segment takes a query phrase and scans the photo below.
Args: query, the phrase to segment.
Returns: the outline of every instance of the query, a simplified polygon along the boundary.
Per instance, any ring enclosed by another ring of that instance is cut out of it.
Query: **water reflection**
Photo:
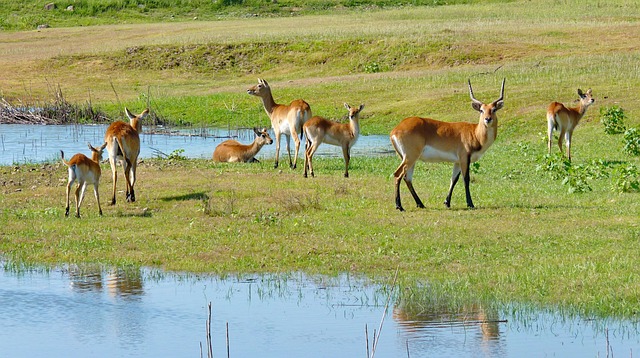
[[[135,299],[136,297],[144,294],[142,273],[140,269],[131,269],[113,268],[105,269],[100,266],[82,266],[72,265],[68,267],[68,272],[70,283],[70,287],[77,292],[85,292],[89,291],[102,292],[104,289],[110,297],[120,297],[130,299]]]
[[[366,357],[365,326],[378,327],[384,312],[388,290],[347,274],[336,277],[322,277],[300,274],[278,275],[245,275],[223,278],[211,276],[177,275],[155,270],[72,265],[50,269],[15,267],[5,263],[0,268],[0,356],[49,356],[188,357],[197,356],[206,338],[207,303],[212,302],[212,335],[214,356],[226,356],[226,324],[229,328],[231,357]],[[617,320],[589,320],[533,310],[528,311],[509,307],[505,309],[476,304],[456,306],[434,303],[429,294],[394,297],[375,353],[380,357],[460,357],[607,356],[612,350],[619,357],[640,349],[640,341],[637,322]]]

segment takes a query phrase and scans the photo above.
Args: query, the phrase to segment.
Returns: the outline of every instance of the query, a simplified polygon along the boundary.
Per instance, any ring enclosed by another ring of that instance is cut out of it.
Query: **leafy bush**
[[[612,190],[619,193],[626,192],[640,192],[640,172],[636,166],[631,164],[624,166],[618,166],[614,171],[613,175]]]
[[[628,154],[636,156],[640,155],[640,131],[636,128],[628,128],[624,133],[624,144],[623,151]]]
[[[615,105],[610,107],[601,107],[600,110],[601,122],[604,126],[604,130],[606,134],[618,134],[623,133],[626,129],[624,122],[625,117],[624,110],[620,107]]]

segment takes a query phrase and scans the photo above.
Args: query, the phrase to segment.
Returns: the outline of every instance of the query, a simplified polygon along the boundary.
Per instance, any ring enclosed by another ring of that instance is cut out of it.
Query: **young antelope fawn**
[[[363,103],[358,107],[352,107],[345,103],[343,104],[348,111],[349,123],[338,123],[321,117],[315,116],[304,124],[303,129],[306,137],[305,154],[304,177],[307,177],[307,168],[310,172],[310,174],[313,178],[314,174],[312,163],[312,158],[321,143],[325,143],[336,146],[341,146],[345,163],[345,167],[344,178],[349,176],[348,170],[350,159],[350,150],[356,142],[359,136],[359,115],[364,107]]]
[[[579,103],[577,107],[567,107],[561,103],[557,102],[552,102],[547,109],[548,131],[548,153],[551,154],[552,141],[554,129],[559,131],[558,145],[561,153],[564,153],[562,146],[563,137],[566,143],[568,159],[571,162],[571,141],[573,132],[589,106],[596,100],[592,97],[592,90],[588,89],[584,94],[581,89],[578,89]]]
[[[267,127],[261,130],[254,128],[253,130],[256,136],[252,144],[244,145],[235,140],[227,140],[219,144],[215,149],[213,153],[213,160],[216,162],[259,162],[255,157],[262,147],[266,144],[272,144],[273,142],[267,131]]]
[[[102,158],[103,151],[106,146],[106,142],[98,148],[95,148],[89,144],[87,145],[92,152],[92,158],[90,159],[83,154],[75,154],[68,162],[64,158],[64,153],[61,149],[61,160],[68,168],[68,183],[66,189],[66,205],[65,216],[69,216],[70,202],[70,191],[73,184],[77,179],[77,187],[75,191],[76,209],[76,217],[80,218],[80,207],[85,195],[86,186],[90,184],[94,186],[94,193],[98,206],[100,215],[103,215],[100,202],[98,187],[101,174],[100,162]]]

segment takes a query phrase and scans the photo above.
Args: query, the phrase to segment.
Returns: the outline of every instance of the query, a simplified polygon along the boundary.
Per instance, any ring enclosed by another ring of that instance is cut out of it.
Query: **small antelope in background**
[[[289,105],[277,104],[274,100],[268,83],[262,79],[258,79],[258,84],[248,89],[247,93],[261,98],[266,112],[270,119],[275,136],[276,150],[275,163],[274,168],[278,167],[279,161],[280,141],[280,137],[283,133],[286,138],[287,150],[289,157],[289,163],[291,168],[295,169],[297,164],[298,153],[300,145],[300,140],[302,136],[302,125],[312,116],[310,107],[308,103],[301,99],[292,101]],[[290,147],[290,140],[292,136],[295,143],[295,152],[294,161],[292,162]]]
[[[100,162],[102,158],[103,151],[106,146],[106,142],[100,148],[95,148],[88,142],[88,146],[92,153],[91,159],[80,153],[76,154],[67,162],[64,158],[64,153],[61,149],[61,160],[68,168],[69,175],[66,190],[66,205],[65,216],[69,216],[70,202],[70,191],[73,184],[77,179],[77,187],[75,191],[76,209],[76,217],[80,218],[80,207],[85,195],[86,186],[90,184],[94,186],[94,193],[98,206],[100,215],[103,215],[100,202],[98,187],[101,174]]]
[[[213,153],[213,160],[216,162],[259,162],[255,157],[257,154],[265,144],[272,144],[273,140],[269,135],[266,127],[261,130],[257,128],[252,128],[256,136],[252,144],[244,145],[235,140],[227,140],[219,144],[215,149]]]
[[[473,108],[481,114],[478,124],[463,122],[443,122],[428,118],[412,117],[405,118],[391,131],[390,138],[395,150],[402,159],[401,164],[394,173],[395,183],[395,195],[396,209],[403,211],[400,196],[400,181],[404,180],[418,207],[425,208],[414,189],[412,179],[416,161],[419,159],[426,162],[454,162],[449,191],[444,204],[449,208],[453,190],[462,172],[463,175],[467,205],[470,209],[474,207],[469,188],[470,177],[469,172],[470,164],[478,160],[494,142],[497,136],[498,123],[496,112],[504,106],[504,88],[505,80],[502,81],[501,93],[498,99],[488,104],[475,99],[471,84],[469,79],[469,91]]]
[[[119,162],[123,165],[126,184],[126,200],[129,202],[135,202],[135,196],[134,187],[136,179],[137,161],[140,151],[140,140],[139,135],[142,131],[142,125],[141,120],[145,118],[149,112],[148,108],[138,115],[134,115],[125,107],[125,112],[131,123],[118,121],[111,124],[107,129],[105,136],[113,180],[113,191],[111,205],[116,204],[116,188],[117,180],[116,163]]]
[[[358,107],[352,107],[345,103],[343,104],[348,111],[349,123],[338,123],[321,117],[315,116],[304,124],[303,129],[306,137],[305,154],[304,177],[307,177],[307,168],[313,178],[314,174],[312,163],[312,158],[321,143],[326,143],[331,145],[340,146],[342,149],[345,162],[345,170],[344,177],[349,177],[348,171],[350,159],[350,150],[356,142],[359,136],[359,115],[364,107],[363,103]]]
[[[563,137],[566,143],[568,159],[571,162],[571,145],[572,133],[585,113],[587,109],[595,100],[592,96],[592,90],[588,89],[584,94],[581,89],[578,89],[579,103],[577,107],[567,107],[561,103],[557,102],[552,102],[547,109],[548,131],[548,153],[551,154],[552,141],[553,137],[553,131],[558,129],[559,133],[558,144],[560,151],[564,154],[562,146]]]

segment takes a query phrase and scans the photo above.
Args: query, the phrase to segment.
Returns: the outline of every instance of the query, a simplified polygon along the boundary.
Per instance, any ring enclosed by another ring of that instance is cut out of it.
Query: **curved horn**
[[[499,102],[503,101],[504,97],[504,87],[506,78],[503,78],[501,89],[501,93],[500,98],[496,100],[493,102],[494,104]]]
[[[476,99],[475,99],[472,88],[470,81],[470,79],[469,78],[468,83],[470,95],[470,97],[473,103],[480,105],[484,104],[480,101]]]

